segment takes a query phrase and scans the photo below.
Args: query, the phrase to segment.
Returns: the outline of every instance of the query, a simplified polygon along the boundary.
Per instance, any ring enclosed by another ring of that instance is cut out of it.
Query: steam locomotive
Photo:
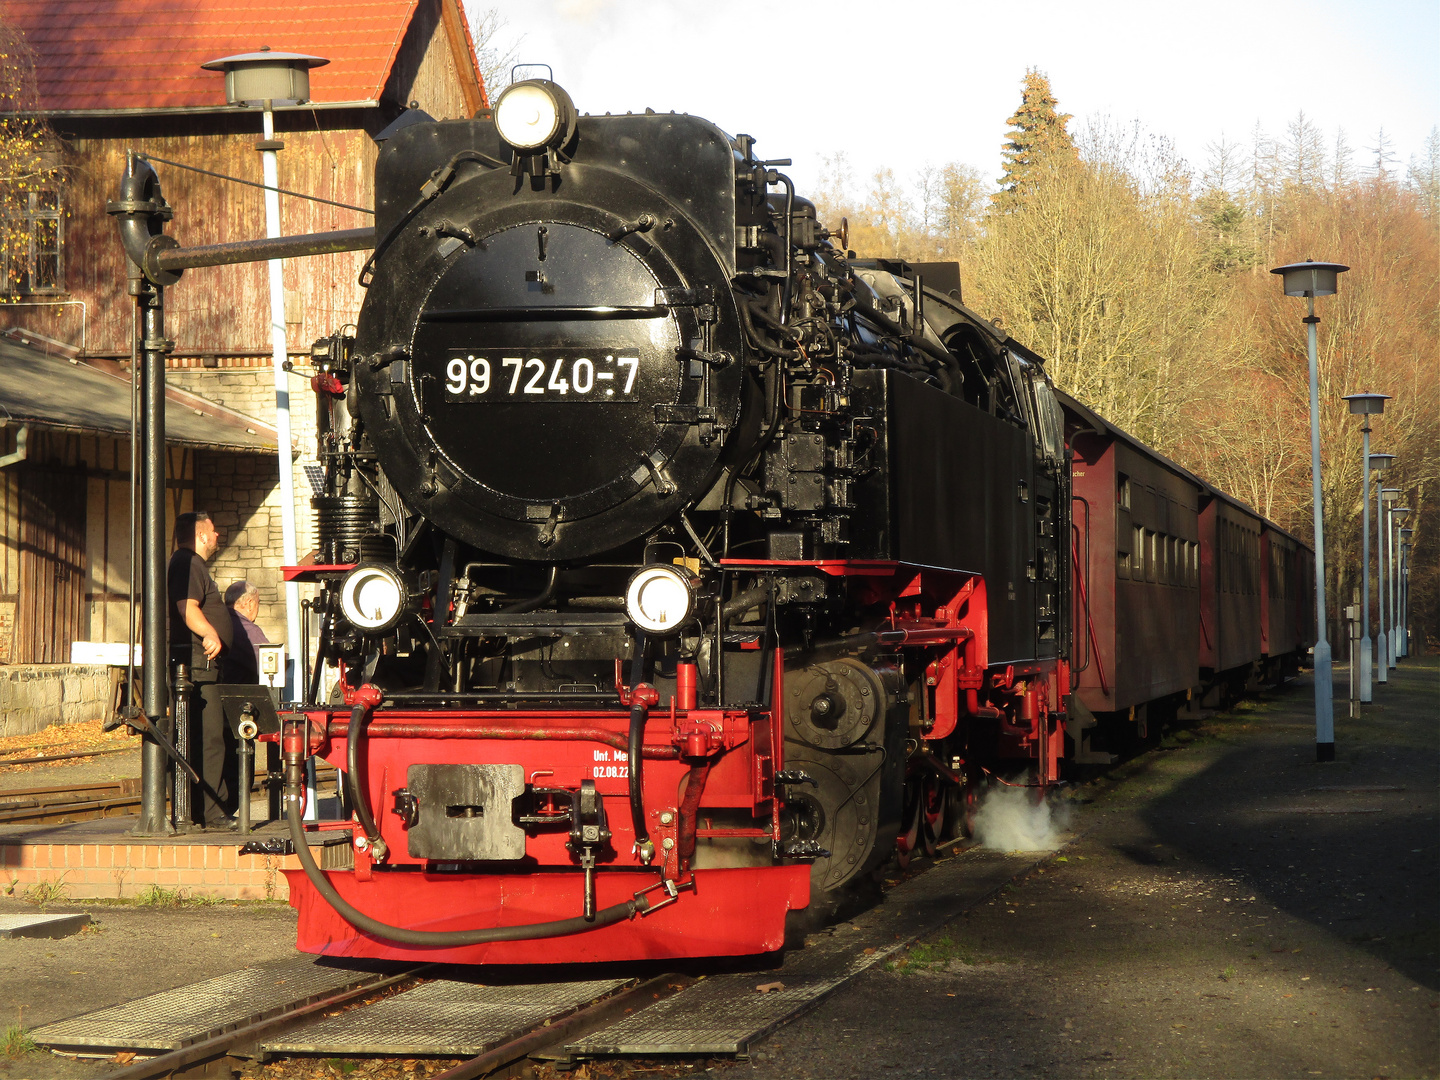
[[[377,244],[361,278],[369,287],[356,327],[314,346],[323,491],[314,501],[321,556],[291,575],[320,583],[321,646],[307,705],[284,726],[288,814],[303,868],[288,872],[302,951],[471,963],[569,962],[750,954],[781,948],[788,912],[819,911],[882,867],[956,833],[972,796],[993,775],[1055,783],[1066,753],[1093,761],[1092,712],[1110,715],[1202,685],[1199,657],[1170,682],[1120,679],[1130,665],[1103,649],[1090,567],[1113,559],[1115,522],[1092,549],[1090,522],[1111,512],[1091,495],[1082,527],[1073,520],[1072,457],[1087,435],[1097,464],[1146,451],[1054,389],[1041,358],[962,305],[957,266],[857,259],[753,141],[686,114],[582,115],[553,81],[517,82],[475,120],[436,122],[412,113],[386,133],[375,170]],[[342,769],[356,823],[345,845],[310,847],[299,816],[300,763],[317,753]],[[1071,666],[1102,675],[1086,708]],[[319,671],[336,672],[335,695],[320,703]],[[1166,462],[1173,483],[1204,484]],[[1145,478],[1127,465],[1139,507]],[[1195,588],[1201,586],[1196,494]]]

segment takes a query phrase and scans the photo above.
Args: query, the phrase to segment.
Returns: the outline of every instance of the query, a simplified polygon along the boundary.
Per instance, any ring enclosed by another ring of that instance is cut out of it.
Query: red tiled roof
[[[35,55],[41,109],[47,112],[144,111],[226,108],[223,73],[200,70],[202,62],[262,48],[327,57],[332,62],[311,72],[311,95],[315,103],[370,102],[378,100],[419,0],[350,0],[340,3],[299,0],[0,0],[0,18],[21,30]]]

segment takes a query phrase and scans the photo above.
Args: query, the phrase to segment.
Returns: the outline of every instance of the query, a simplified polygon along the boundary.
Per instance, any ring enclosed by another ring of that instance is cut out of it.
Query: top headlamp
[[[494,108],[493,117],[500,135],[512,147],[523,152],[558,148],[568,142],[573,131],[577,115],[570,96],[554,82],[536,79],[514,83],[501,94]]]

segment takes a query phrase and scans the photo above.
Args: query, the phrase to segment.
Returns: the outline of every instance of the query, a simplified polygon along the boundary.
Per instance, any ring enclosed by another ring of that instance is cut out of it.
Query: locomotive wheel
[[[901,832],[896,839],[896,861],[901,869],[908,868],[917,848],[923,843],[923,798],[917,783],[907,784],[907,795],[905,813]]]
[[[831,853],[828,857],[816,859],[812,866],[812,887],[818,892],[838,889],[869,868],[875,843],[878,817],[871,785],[864,781],[869,768],[853,780],[840,771],[846,764],[845,759],[806,755],[802,748],[787,744],[786,767],[802,771],[814,778],[818,786],[796,786],[787,790],[785,809],[782,814],[782,840],[812,840]]]
[[[929,856],[934,856],[943,830],[945,817],[950,800],[951,786],[933,775],[925,778],[922,800],[921,831],[925,853]]]

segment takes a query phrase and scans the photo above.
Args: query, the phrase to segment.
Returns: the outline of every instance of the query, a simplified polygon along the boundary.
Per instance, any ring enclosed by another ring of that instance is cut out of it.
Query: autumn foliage
[[[1247,148],[1220,141],[1199,174],[1161,137],[1099,120],[1075,132],[1042,73],[1030,71],[1004,141],[997,186],[958,163],[930,168],[906,185],[882,169],[863,201],[847,195],[845,155],[830,158],[817,201],[826,220],[850,219],[850,246],[862,256],[958,259],[967,304],[1043,355],[1056,382],[1136,435],[1307,540],[1313,535],[1304,300],[1285,297],[1270,267],[1311,258],[1348,264],[1337,296],[1318,300],[1321,445],[1331,641],[1343,642],[1336,614],[1358,591],[1361,459],[1359,422],[1341,396],[1361,391],[1391,394],[1384,416],[1375,418],[1372,451],[1397,455],[1384,485],[1402,489],[1401,503],[1414,508],[1412,624],[1440,645],[1440,499],[1440,145],[1440,134],[1432,134],[1425,157],[1401,174],[1380,137],[1372,164],[1360,167],[1342,135],[1329,143],[1303,114],[1276,140],[1256,132]]]
[[[44,119],[34,112],[37,99],[32,56],[20,32],[0,20],[0,269],[8,280],[0,281],[0,295],[12,290],[27,261],[25,256],[32,237],[23,212],[33,191],[55,188],[60,175],[59,142]]]

